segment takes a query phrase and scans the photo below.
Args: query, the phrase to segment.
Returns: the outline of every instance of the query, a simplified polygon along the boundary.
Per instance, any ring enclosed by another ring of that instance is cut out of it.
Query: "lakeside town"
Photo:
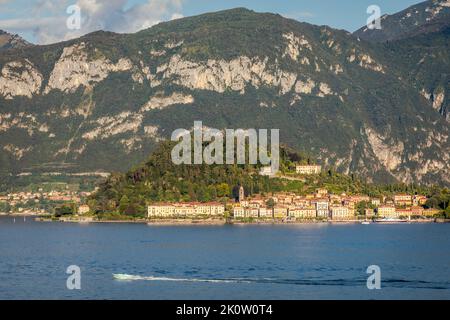
[[[424,220],[432,218],[438,214],[439,210],[424,207],[427,201],[427,197],[423,195],[395,194],[391,197],[384,196],[380,197],[371,197],[364,195],[331,194],[326,188],[318,188],[314,193],[302,195],[290,192],[283,192],[266,195],[258,195],[246,198],[244,187],[240,186],[239,195],[235,202],[217,203],[219,202],[203,203],[190,202],[186,203],[156,203],[148,206],[148,219],[183,219],[203,216],[215,218],[226,217],[235,221],[256,222],[260,221],[299,222],[316,221],[339,221],[382,220],[386,221],[401,220],[409,221],[414,220]],[[296,165],[296,174],[303,176],[320,174],[322,170],[321,165]],[[270,167],[261,168],[260,174],[271,176]]]
[[[87,212],[83,210],[83,202],[93,193],[89,191],[59,190],[44,191],[41,187],[38,191],[28,191],[10,192],[0,196],[0,215],[12,214],[21,215],[45,215],[52,214],[64,207],[69,208],[74,213],[83,214]]]
[[[135,221],[154,223],[201,222],[208,223],[221,222],[252,223],[277,222],[275,223],[315,222],[390,221],[432,221],[439,215],[440,211],[426,206],[428,200],[427,196],[418,194],[396,193],[388,196],[372,197],[360,194],[334,194],[325,188],[317,188],[314,192],[301,195],[294,192],[278,192],[246,196],[246,189],[242,186],[238,186],[238,197],[219,202],[180,202],[148,203],[146,217],[141,217]],[[0,203],[6,204],[9,209],[9,214],[24,215],[36,215],[58,217],[60,221],[76,221],[93,222],[98,220],[89,204],[89,198],[98,188],[92,191],[84,191],[66,189],[47,191],[40,188],[34,192],[19,192],[0,195]],[[315,176],[321,173],[323,168],[319,165],[296,165],[295,172],[297,177]],[[263,176],[271,176],[270,167],[262,167],[259,174]],[[116,218],[118,220],[133,220]]]
[[[240,187],[238,203],[184,203],[161,203],[148,205],[148,219],[181,219],[201,217],[222,218],[228,214],[230,218],[236,221],[245,221],[249,222],[256,221],[273,220],[281,222],[310,221],[352,221],[366,219],[407,220],[432,218],[440,212],[435,209],[424,209],[424,205],[427,199],[424,195],[417,195],[397,194],[391,199],[386,197],[380,198],[372,198],[362,195],[355,195],[349,196],[345,194],[337,195],[330,194],[326,189],[318,189],[315,193],[304,196],[300,196],[293,193],[278,193],[268,196],[257,196],[245,199],[244,188]]]

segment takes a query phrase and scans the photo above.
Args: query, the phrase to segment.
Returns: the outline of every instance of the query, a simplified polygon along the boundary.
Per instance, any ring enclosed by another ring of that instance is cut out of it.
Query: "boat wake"
[[[190,278],[192,279],[184,278],[172,278],[164,277],[142,276],[137,275],[119,274],[113,274],[113,279],[121,281],[162,281],[185,282],[196,282],[219,283],[250,283],[250,281],[243,280],[237,279],[200,279]]]
[[[322,279],[285,279],[263,278],[237,278],[215,279],[185,278],[159,277],[122,274],[113,274],[114,280],[121,281],[158,281],[162,282],[166,281],[173,282],[189,282],[212,283],[230,283],[253,284],[267,284],[290,285],[315,286],[336,286],[347,287],[352,286],[357,287],[366,285],[366,279]],[[437,283],[433,282],[421,281],[414,280],[410,281],[402,279],[384,279],[381,286],[396,288],[416,288],[442,290],[446,290],[450,289],[450,283],[444,282]]]

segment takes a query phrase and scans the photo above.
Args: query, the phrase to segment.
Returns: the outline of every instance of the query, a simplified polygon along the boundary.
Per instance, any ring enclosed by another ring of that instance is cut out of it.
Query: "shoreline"
[[[62,219],[42,218],[34,215],[36,222],[46,222],[69,223],[88,224],[92,223],[109,224],[146,224],[150,226],[213,226],[236,225],[238,226],[247,225],[324,225],[328,224],[337,225],[363,224],[363,222],[367,222],[370,224],[379,224],[383,225],[394,224],[419,224],[442,223],[450,223],[450,220],[440,219],[415,220],[400,222],[391,221],[382,222],[378,222],[359,220],[334,221],[330,220],[324,221],[317,220],[305,221],[283,221],[269,220],[253,221],[249,222],[245,221],[228,221],[224,219],[204,220],[190,219],[180,220],[182,219],[140,220],[105,220],[83,219]]]

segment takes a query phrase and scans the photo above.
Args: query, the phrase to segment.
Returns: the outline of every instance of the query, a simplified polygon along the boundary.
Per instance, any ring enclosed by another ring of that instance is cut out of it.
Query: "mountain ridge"
[[[411,80],[406,65],[396,63],[397,46],[391,48],[357,40],[350,32],[302,23],[273,14],[260,14],[242,8],[165,22],[134,34],[95,32],[77,39],[46,46],[34,46],[24,50],[8,50],[0,55],[0,148],[4,151],[0,156],[3,173],[54,170],[123,170],[142,161],[160,140],[170,137],[172,131],[179,128],[191,128],[195,120],[202,120],[206,126],[217,128],[281,128],[282,142],[310,154],[316,154],[322,165],[335,167],[343,173],[355,172],[371,180],[435,183],[448,183],[448,124],[421,92],[421,85]]]
[[[373,42],[380,42],[393,41],[412,37],[423,34],[438,32],[442,31],[450,26],[450,0],[428,0],[412,6],[395,14],[382,16],[381,21],[381,29],[377,29],[369,30],[367,26],[360,28],[352,34],[363,40]]]
[[[0,52],[4,50],[20,48],[24,48],[33,45],[22,38],[18,35],[11,34],[5,31],[1,30],[0,31]]]

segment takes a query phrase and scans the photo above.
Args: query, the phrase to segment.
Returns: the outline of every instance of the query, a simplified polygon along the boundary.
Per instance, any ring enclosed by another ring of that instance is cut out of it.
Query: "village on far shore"
[[[148,206],[148,219],[156,221],[167,219],[172,220],[194,219],[200,217],[208,217],[214,219],[226,219],[236,222],[314,222],[327,221],[346,222],[366,220],[381,221],[430,221],[440,210],[424,208],[427,200],[427,196],[415,194],[395,194],[391,197],[383,196],[378,198],[365,195],[332,194],[326,188],[318,188],[314,193],[302,195],[290,192],[284,192],[246,197],[244,186],[239,186],[239,195],[236,201],[203,203],[192,202],[178,203],[155,203]],[[296,173],[303,176],[320,174],[322,170],[321,165],[296,165]],[[271,176],[271,167],[263,167],[259,174]]]
[[[294,192],[278,192],[246,196],[246,189],[242,186],[238,186],[238,196],[234,199],[221,202],[189,202],[149,203],[147,207],[147,217],[138,219],[129,219],[117,218],[117,220],[132,220],[151,223],[181,223],[185,222],[210,223],[278,223],[343,222],[372,221],[378,222],[401,221],[434,221],[440,212],[438,209],[426,208],[427,197],[425,195],[400,193],[389,196],[371,197],[361,194],[334,194],[325,188],[317,188],[313,193],[300,195]],[[16,206],[24,201],[39,203],[39,201],[60,201],[70,210],[71,214],[56,214],[43,209],[36,211],[19,209],[15,214],[34,215],[52,215],[52,220],[57,216],[59,221],[70,221],[93,222],[101,219],[92,214],[92,210],[86,202],[92,192],[77,192],[67,190],[61,191],[30,193],[23,192],[5,195],[0,200],[7,201],[12,206]],[[294,174],[298,177],[317,175],[322,172],[322,167],[318,165],[298,165]],[[259,175],[273,177],[270,167],[264,167],[260,169]]]

